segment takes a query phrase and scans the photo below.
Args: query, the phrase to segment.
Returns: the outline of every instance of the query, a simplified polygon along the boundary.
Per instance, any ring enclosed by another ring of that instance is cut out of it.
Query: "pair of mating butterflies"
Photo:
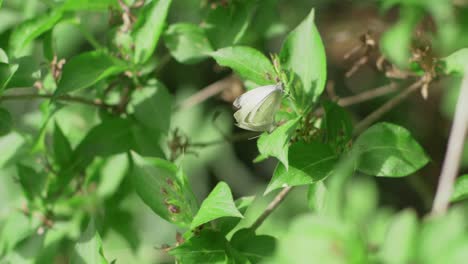
[[[273,85],[261,86],[245,93],[238,97],[233,103],[234,107],[239,109],[233,114],[237,122],[237,126],[244,129],[254,131],[267,131],[271,132],[275,126],[275,115],[280,107],[284,91],[281,83]]]

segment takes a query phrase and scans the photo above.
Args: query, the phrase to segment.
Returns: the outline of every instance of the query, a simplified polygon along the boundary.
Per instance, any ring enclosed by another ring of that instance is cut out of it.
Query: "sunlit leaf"
[[[274,78],[275,74],[273,66],[269,60],[260,52],[252,48],[243,46],[234,46],[220,49],[212,53],[211,54],[218,64],[222,66],[230,67],[243,78],[250,80],[259,85],[265,85],[274,83],[275,81],[268,78]]]
[[[219,182],[216,186],[202,203],[199,210],[195,216],[191,224],[192,229],[206,223],[219,218],[224,217],[243,217],[237,208],[233,200],[232,194],[230,189],[228,185],[223,182]]]
[[[353,146],[360,154],[360,160],[358,165],[358,169],[366,174],[387,177],[401,177],[409,175],[413,173],[428,163],[429,159],[420,145],[414,140],[409,131],[402,127],[388,123],[378,123],[368,129],[360,135]]]
[[[55,93],[56,96],[60,95],[88,87],[107,77],[118,74],[124,71],[127,66],[122,62],[114,58],[110,55],[103,51],[92,51],[90,52],[83,53],[70,59],[64,66],[62,75]]]
[[[172,0],[155,0],[145,6],[143,12],[140,17],[141,22],[139,21],[136,23],[142,25],[134,31],[135,48],[134,61],[137,64],[142,64],[146,62],[150,57],[153,53],[159,40],[161,34],[165,25],[165,22],[169,9]]]
[[[164,41],[171,54],[178,62],[190,64],[198,62],[208,57],[209,53],[213,51],[213,49],[203,29],[196,25],[192,24],[179,23],[171,25],[164,33]]]

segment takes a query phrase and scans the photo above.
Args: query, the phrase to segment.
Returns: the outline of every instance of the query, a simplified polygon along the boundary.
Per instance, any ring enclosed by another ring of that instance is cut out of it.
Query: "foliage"
[[[276,0],[186,1],[193,9],[171,0],[86,0],[36,1],[0,0],[0,17],[10,12],[19,16],[0,26],[0,194],[0,227],[0,263],[153,263],[164,258],[182,263],[464,263],[468,257],[468,175],[459,176],[451,200],[456,204],[446,214],[423,218],[410,208],[398,211],[378,203],[380,190],[375,181],[417,176],[433,159],[420,140],[419,134],[396,121],[362,125],[367,119],[349,113],[344,102],[329,94],[329,101],[324,94],[328,82],[335,74],[328,73],[326,48],[317,19],[322,8],[310,9],[290,27],[280,23],[274,10]],[[468,27],[457,22],[459,8],[449,1],[385,0],[379,2],[383,13],[393,8],[399,9],[399,19],[381,35],[378,47],[371,41],[365,43],[367,51],[377,52],[383,59],[385,76],[403,85],[415,80],[418,88],[427,98],[427,88],[437,80],[466,74],[468,58],[468,40],[458,42],[456,36],[468,32]],[[252,119],[268,114],[275,119],[275,130],[262,132],[253,143],[257,157],[251,162],[276,162],[269,182],[258,186],[256,181],[242,176],[245,169],[234,154],[235,149],[229,142],[245,138],[233,133],[230,107],[200,103],[225,84],[221,81],[199,92],[193,91],[199,77],[195,70],[206,64],[211,71],[233,71],[221,96],[231,103],[239,95],[234,88],[254,89],[259,86],[281,84],[284,92],[278,113],[265,113],[260,110],[269,100],[258,101]],[[262,225],[267,217],[273,224],[278,214],[271,214],[292,187],[309,192],[299,200],[308,207],[285,213],[286,224],[269,228]],[[429,16],[439,29],[426,38],[415,39],[414,31]],[[261,43],[281,35],[281,40],[268,55]],[[117,247],[130,248],[126,258],[118,252]],[[215,175],[222,178],[213,180],[200,175]],[[269,207],[265,207],[265,200],[273,200]],[[153,244],[167,244],[158,249]],[[18,104],[25,99],[27,107]],[[397,200],[397,192],[389,195]]]

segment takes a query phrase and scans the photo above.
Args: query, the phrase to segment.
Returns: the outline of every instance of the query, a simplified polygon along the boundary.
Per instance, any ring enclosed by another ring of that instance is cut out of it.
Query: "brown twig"
[[[266,219],[281,203],[292,189],[293,188],[292,186],[288,186],[288,187],[283,188],[280,193],[278,193],[273,200],[267,207],[263,212],[252,225],[251,228],[252,230],[256,230]]]
[[[40,99],[53,99],[61,101],[72,102],[74,102],[92,106],[106,109],[116,107],[113,105],[107,104],[99,100],[90,100],[85,98],[67,95],[57,96],[59,97],[54,97],[54,95],[50,94],[17,94],[13,95],[4,95],[0,96],[0,101],[17,100]]]
[[[451,194],[452,196],[453,187],[459,168],[463,150],[465,139],[468,129],[468,113],[467,109],[468,101],[468,71],[467,69],[463,80],[458,100],[449,138],[448,145],[435,197],[432,209],[432,215],[437,215],[445,213],[449,205]]]
[[[420,89],[424,84],[428,82],[424,77],[414,83],[404,90],[399,94],[390,100],[370,114],[356,125],[354,132],[354,135],[358,135],[364,131],[364,130],[397,105],[399,104],[410,95],[414,92]]]
[[[216,95],[226,89],[231,87],[233,81],[238,82],[238,78],[233,75],[231,75],[223,79],[213,83],[207,86],[198,92],[181,102],[177,107],[176,105],[176,110],[181,110],[189,108],[194,106],[203,102],[209,98]]]

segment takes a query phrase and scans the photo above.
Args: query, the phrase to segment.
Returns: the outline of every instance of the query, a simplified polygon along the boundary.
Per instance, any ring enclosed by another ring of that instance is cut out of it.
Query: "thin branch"
[[[211,97],[216,95],[226,89],[232,86],[232,82],[239,82],[239,79],[233,75],[231,75],[223,79],[213,83],[207,86],[198,92],[186,99],[177,106],[175,110],[180,110],[187,109],[203,102]]]
[[[252,132],[243,132],[245,133],[234,134],[231,136],[225,138],[204,142],[199,142],[191,143],[190,142],[189,147],[202,148],[211,146],[228,142],[236,142],[250,139],[258,135],[258,133]]]
[[[0,96],[0,101],[17,100],[40,99],[50,99],[54,98],[55,100],[70,102],[74,102],[92,106],[106,109],[109,108],[113,108],[116,106],[108,104],[107,104],[99,100],[90,100],[85,98],[67,95],[64,95],[53,98],[55,96],[51,94],[16,94],[14,95],[4,95]]]
[[[374,99],[375,98],[390,94],[398,90],[398,85],[395,83],[391,83],[374,89],[363,92],[359,94],[339,99],[338,102],[339,105],[344,107],[353,105],[357,104]]]
[[[337,104],[343,107],[351,106],[357,104],[372,100],[373,99],[395,92],[399,90],[398,84],[394,83],[390,83],[358,94],[342,98],[337,101]],[[320,117],[324,112],[324,108],[318,108],[313,114]]]
[[[468,70],[467,68],[462,84],[451,129],[446,153],[434,201],[432,211],[432,215],[444,214],[448,208],[453,189],[453,187],[459,168],[466,136],[468,129],[468,113],[467,109],[468,101]]]
[[[417,81],[408,87],[399,94],[390,100],[370,114],[356,125],[354,132],[354,135],[358,135],[364,131],[368,127],[392,109],[399,104],[410,95],[421,88],[427,82],[424,77]]]
[[[266,219],[281,203],[292,189],[293,188],[292,186],[288,186],[288,187],[283,188],[279,194],[275,196],[273,200],[267,207],[263,212],[252,225],[251,228],[255,231]]]

